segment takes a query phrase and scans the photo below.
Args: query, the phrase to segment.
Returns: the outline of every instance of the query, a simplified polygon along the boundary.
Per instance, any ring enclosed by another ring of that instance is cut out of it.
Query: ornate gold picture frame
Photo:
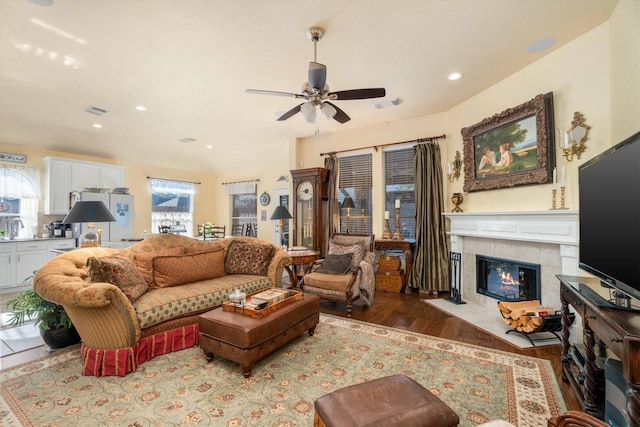
[[[464,192],[470,192],[505,188],[526,185],[551,183],[553,169],[555,165],[555,153],[553,93],[539,94],[533,99],[518,106],[506,110],[469,127],[461,129],[464,147]]]

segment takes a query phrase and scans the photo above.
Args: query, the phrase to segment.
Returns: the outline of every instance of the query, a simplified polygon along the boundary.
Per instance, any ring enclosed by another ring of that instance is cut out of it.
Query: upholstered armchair
[[[368,308],[373,302],[375,293],[375,282],[376,264],[374,250],[374,235],[348,234],[337,233],[330,239],[328,252],[325,258],[308,265],[306,272],[301,281],[301,287],[303,291],[317,295],[321,298],[346,303],[347,317],[351,318],[352,303],[360,298]]]

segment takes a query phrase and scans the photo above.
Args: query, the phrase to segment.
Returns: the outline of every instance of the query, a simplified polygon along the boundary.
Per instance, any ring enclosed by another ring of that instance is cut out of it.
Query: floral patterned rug
[[[567,410],[549,361],[502,352],[410,332],[323,314],[314,336],[303,335],[255,364],[252,377],[245,379],[238,365],[220,358],[208,363],[200,349],[196,347],[158,357],[140,366],[138,370],[124,377],[90,377],[80,375],[80,353],[78,347],[63,350],[46,358],[0,372],[0,426],[32,425],[39,426],[162,426],[169,425],[260,426],[311,426],[313,422],[313,403],[318,397],[345,386],[399,373],[409,376],[438,396],[460,416],[462,426],[473,426],[490,420],[503,419],[517,426],[546,426],[548,418]]]

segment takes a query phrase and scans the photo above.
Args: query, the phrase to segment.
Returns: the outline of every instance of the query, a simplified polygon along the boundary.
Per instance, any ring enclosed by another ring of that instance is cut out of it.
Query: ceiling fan
[[[301,93],[296,93],[251,89],[247,89],[245,93],[292,97],[306,100],[280,116],[277,120],[282,121],[286,120],[300,111],[308,123],[316,122],[317,107],[328,120],[332,118],[341,123],[345,123],[351,119],[344,111],[330,101],[354,100],[384,97],[386,93],[385,88],[377,88],[355,89],[331,92],[326,82],[327,71],[326,66],[317,62],[317,42],[324,36],[324,29],[317,27],[311,27],[307,32],[307,36],[314,44],[314,61],[309,63],[308,80],[302,87]]]

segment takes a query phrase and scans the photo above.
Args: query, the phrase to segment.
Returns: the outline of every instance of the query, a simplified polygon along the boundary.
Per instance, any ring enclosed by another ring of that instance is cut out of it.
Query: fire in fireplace
[[[481,255],[476,255],[476,292],[502,301],[504,300],[521,301],[532,300],[541,298],[540,291],[540,265],[518,261],[489,257]]]

